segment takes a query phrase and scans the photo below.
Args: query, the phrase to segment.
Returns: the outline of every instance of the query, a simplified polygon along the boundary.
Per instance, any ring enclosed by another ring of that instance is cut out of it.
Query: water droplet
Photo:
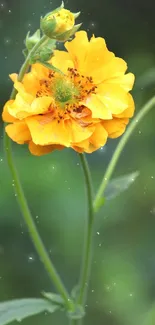
[[[5,56],[5,60],[9,57]]]
[[[36,219],[40,218],[38,217],[40,216],[36,215]]]
[[[100,232],[97,232],[97,235],[100,235]]]
[[[154,179],[154,176],[151,176],[151,179]]]
[[[140,130],[137,132],[140,134],[143,132]]]
[[[31,263],[35,261],[35,258],[33,254],[32,254],[28,256],[28,262],[30,262]]]
[[[8,12],[9,14],[13,12],[9,9]]]
[[[106,181],[107,179],[105,176],[104,180]]]
[[[15,195],[16,198],[18,196],[16,192]]]
[[[94,293],[94,289],[92,289],[91,292]]]
[[[4,38],[4,44],[8,46],[9,45],[11,44],[11,39],[9,38]]]
[[[93,21],[91,21],[89,25],[89,27],[92,31],[93,30],[95,29],[97,24]]]
[[[131,293],[130,292],[129,297],[133,297],[133,293]]]
[[[77,167],[78,166],[81,164],[77,163]]]
[[[1,158],[0,161],[1,162],[4,160]]]
[[[100,243],[99,246],[100,247],[103,245]]]

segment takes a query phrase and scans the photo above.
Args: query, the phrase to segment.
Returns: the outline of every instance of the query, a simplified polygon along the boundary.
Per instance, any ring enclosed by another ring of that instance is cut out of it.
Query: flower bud
[[[41,21],[40,26],[43,33],[50,38],[62,41],[66,41],[69,37],[75,33],[74,29],[78,30],[76,29],[80,27],[80,25],[75,25],[75,20],[79,15],[81,13],[73,13],[69,10],[65,9],[63,3],[60,7],[49,13],[43,18],[41,18]]]

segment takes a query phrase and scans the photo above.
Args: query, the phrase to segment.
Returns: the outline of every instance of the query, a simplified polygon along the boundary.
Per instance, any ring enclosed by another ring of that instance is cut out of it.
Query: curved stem
[[[96,212],[99,210],[100,206],[101,199],[104,193],[106,187],[109,181],[116,166],[118,160],[124,148],[132,133],[138,124],[143,118],[151,109],[154,105],[155,107],[155,97],[154,97],[148,101],[142,108],[135,117],[130,124],[125,133],[119,142],[116,148],[111,160],[105,173],[102,181],[95,198],[93,206],[94,206],[94,211]]]
[[[88,164],[86,158],[84,154],[79,154],[79,155],[85,178],[86,189],[87,193],[88,207],[88,216],[86,228],[85,241],[85,245],[83,257],[83,261],[81,273],[80,286],[79,295],[77,301],[79,304],[83,305],[85,302],[87,291],[90,273],[91,261],[91,256],[92,250],[91,248],[92,244],[93,224],[94,220],[93,199],[93,190],[90,172]]]
[[[32,240],[40,258],[44,265],[48,273],[50,278],[54,284],[56,288],[63,298],[65,302],[66,306],[70,311],[74,310],[74,305],[70,298],[70,297],[61,280],[52,262],[49,257],[39,234],[36,227],[31,214],[24,194],[15,165],[13,159],[11,148],[11,141],[5,132],[4,134],[4,144],[8,163],[14,182],[14,186],[19,205],[29,231]],[[18,78],[21,82],[29,66],[29,60],[30,58],[40,46],[40,45],[46,41],[47,37],[43,36],[41,40],[36,44],[29,54],[21,68]],[[14,88],[11,94],[11,99],[14,99],[16,95],[16,91]]]
[[[29,61],[32,56],[41,45],[48,39],[47,36],[44,35],[40,40],[41,41],[38,41],[29,53],[25,60],[25,61],[22,66],[19,73],[18,77],[18,81],[22,81],[23,78],[25,73],[26,73],[29,67]],[[14,99],[16,95],[17,92],[15,88],[13,86],[13,89],[11,93],[10,99]]]

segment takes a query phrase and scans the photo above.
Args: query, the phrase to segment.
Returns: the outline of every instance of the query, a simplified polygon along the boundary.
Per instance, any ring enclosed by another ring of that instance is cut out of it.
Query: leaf
[[[23,320],[25,318],[42,312],[47,311],[51,313],[55,312],[59,307],[60,306],[50,303],[48,300],[39,298],[26,298],[24,299],[20,299],[8,301],[0,303],[0,325],[8,324],[9,323],[16,320],[19,321]]]
[[[65,303],[62,297],[58,294],[53,293],[49,292],[42,292],[42,294],[45,298],[54,303],[54,305],[58,305],[60,307],[64,307],[65,305]]]
[[[64,75],[64,73],[60,70],[49,63],[47,62],[45,62],[41,60],[37,60],[37,62],[43,65],[50,70],[52,70],[59,73]]]
[[[119,178],[114,179],[110,182],[109,183],[105,191],[105,193],[104,195],[107,200],[113,199],[121,193],[128,189],[130,186],[136,179],[139,176],[139,172],[137,171],[123,176],[117,177]]]

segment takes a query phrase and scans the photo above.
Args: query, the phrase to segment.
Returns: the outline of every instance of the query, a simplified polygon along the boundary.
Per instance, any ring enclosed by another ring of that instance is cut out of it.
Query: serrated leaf
[[[136,179],[138,177],[139,173],[138,171],[122,176],[118,177],[119,178],[114,179],[110,182],[109,183],[105,191],[104,195],[107,200],[113,199],[114,198],[119,195],[123,192],[127,190],[133,183]]]
[[[65,303],[61,296],[58,294],[53,293],[49,292],[42,292],[42,295],[47,299],[52,302],[56,305],[61,306],[59,307],[64,307]]]
[[[42,312],[47,311],[51,313],[55,312],[59,307],[58,305],[51,304],[48,300],[39,298],[26,298],[24,299],[20,299],[8,301],[0,303],[0,325],[4,325],[16,320],[19,321],[23,320],[25,318]]]

